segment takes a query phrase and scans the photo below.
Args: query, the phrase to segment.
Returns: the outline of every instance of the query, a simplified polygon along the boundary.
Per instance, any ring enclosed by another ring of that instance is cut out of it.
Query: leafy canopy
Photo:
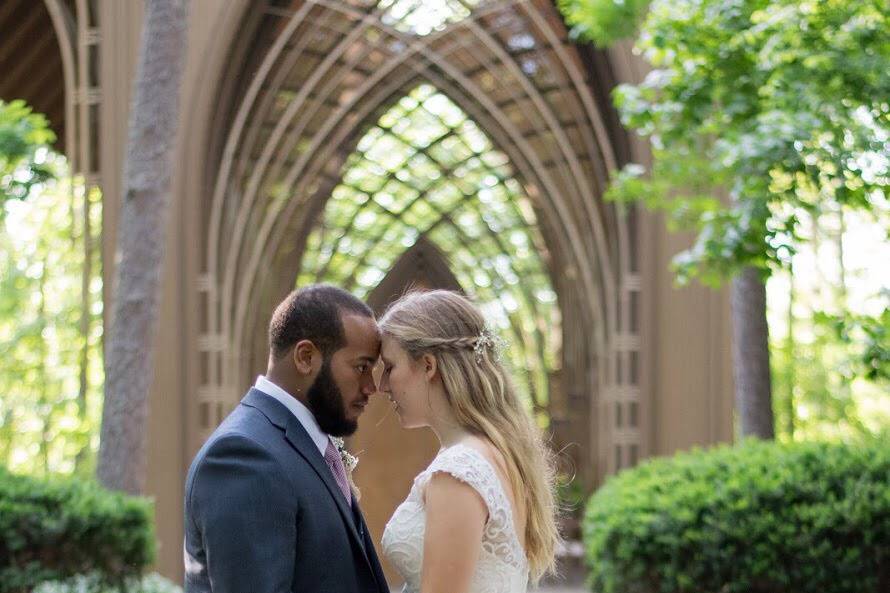
[[[27,197],[32,187],[53,177],[52,165],[47,161],[47,146],[56,139],[44,115],[36,113],[21,100],[16,100],[8,103],[0,101],[0,219],[3,215],[3,205],[7,200],[14,199],[22,200]]]
[[[653,68],[640,85],[620,85],[613,94],[624,124],[651,139],[654,160],[649,176],[641,165],[629,165],[617,174],[608,196],[618,200],[642,200],[647,206],[667,212],[671,223],[699,231],[693,247],[677,256],[675,263],[681,282],[695,277],[714,285],[748,265],[767,273],[785,262],[799,243],[797,213],[802,209],[813,215],[848,207],[887,213],[888,148],[890,119],[890,24],[885,0],[679,0],[643,2],[610,2],[603,0],[566,0],[560,4],[578,36],[606,45],[634,24],[649,4],[636,46]],[[603,29],[600,25],[616,19],[628,26]]]

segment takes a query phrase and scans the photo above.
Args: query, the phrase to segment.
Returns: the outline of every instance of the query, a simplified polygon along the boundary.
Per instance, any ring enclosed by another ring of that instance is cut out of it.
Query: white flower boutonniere
[[[331,437],[331,439],[339,453],[345,469],[350,476],[358,463],[358,458],[350,453],[345,447],[345,443],[343,439],[339,437]]]
[[[353,472],[359,462],[358,458],[346,449],[344,440],[339,437],[330,437],[340,455],[347,475],[348,482],[357,501],[361,498],[361,493],[353,479]]]

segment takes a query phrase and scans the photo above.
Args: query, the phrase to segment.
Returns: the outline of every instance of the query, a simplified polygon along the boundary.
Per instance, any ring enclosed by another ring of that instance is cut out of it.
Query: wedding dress
[[[488,518],[484,529],[480,556],[471,581],[470,593],[526,593],[529,574],[527,560],[514,526],[512,509],[508,498],[494,468],[481,452],[465,444],[457,444],[440,451],[429,467],[416,477],[407,499],[398,507],[385,528],[382,540],[383,553],[402,575],[406,582],[403,593],[419,593],[420,587],[425,527],[424,490],[432,475],[437,472],[447,473],[471,486],[480,494],[488,509]]]

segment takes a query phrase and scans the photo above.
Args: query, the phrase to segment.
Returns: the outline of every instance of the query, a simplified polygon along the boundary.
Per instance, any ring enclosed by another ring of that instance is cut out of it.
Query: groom
[[[371,374],[380,350],[379,332],[370,308],[349,293],[328,285],[314,285],[292,292],[275,310],[269,329],[270,356],[266,376],[260,376],[238,406],[213,433],[192,462],[185,486],[185,593],[360,593],[389,593],[388,588],[357,501],[353,498],[341,455],[330,437],[351,435],[357,428],[357,420],[376,388]]]

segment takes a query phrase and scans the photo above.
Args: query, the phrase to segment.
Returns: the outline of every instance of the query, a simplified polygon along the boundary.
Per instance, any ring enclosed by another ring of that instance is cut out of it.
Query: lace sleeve
[[[422,483],[423,491],[434,473],[446,473],[467,484],[477,491],[482,498],[488,510],[489,517],[488,521],[499,518],[499,511],[504,510],[500,498],[500,485],[492,467],[480,452],[466,445],[455,445],[445,450],[436,457],[424,473]]]
[[[469,485],[479,493],[486,505],[488,512],[483,538],[483,548],[512,565],[519,566],[525,556],[514,530],[511,507],[494,468],[481,452],[467,445],[458,444],[441,452],[422,475],[421,496],[431,476],[436,473],[446,473]]]

